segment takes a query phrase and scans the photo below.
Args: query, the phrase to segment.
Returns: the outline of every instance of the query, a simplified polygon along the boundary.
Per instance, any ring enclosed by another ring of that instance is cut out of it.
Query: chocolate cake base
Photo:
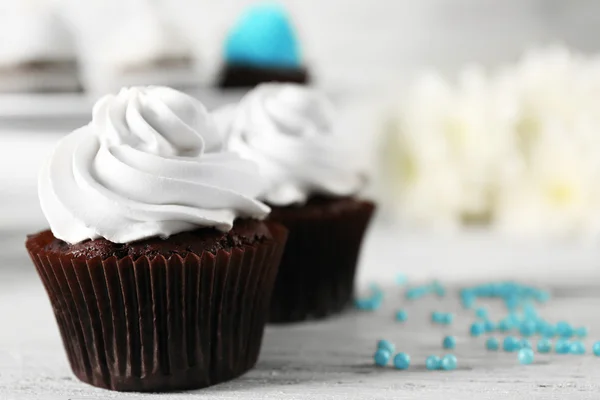
[[[351,302],[357,261],[361,244],[364,234],[375,208],[373,203],[347,198],[336,199],[326,198],[313,198],[304,206],[274,207],[269,218],[284,225],[289,231],[288,239],[277,277],[271,303],[270,322],[277,323],[295,322],[313,318],[322,318],[341,311]]]
[[[250,66],[234,65],[226,65],[222,73],[219,83],[219,87],[224,88],[240,88],[253,87],[262,83],[275,82],[281,82],[305,84],[309,82],[309,75],[306,69],[266,68],[262,68]]]
[[[286,238],[286,230],[277,224],[252,221],[238,221],[230,232],[223,233],[208,228],[176,235],[164,240],[156,238],[123,245],[111,243],[102,239],[70,245],[57,239],[48,231],[29,236],[26,246],[49,296],[72,370],[79,379],[98,387],[121,391],[167,391],[202,388],[237,377],[253,367],[258,357],[272,289]]]

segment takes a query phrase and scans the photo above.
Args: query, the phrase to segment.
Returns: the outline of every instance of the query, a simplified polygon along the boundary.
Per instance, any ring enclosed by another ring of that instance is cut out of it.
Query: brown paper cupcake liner
[[[275,68],[257,67],[245,65],[225,65],[223,70],[219,79],[219,87],[224,88],[250,88],[266,82],[288,82],[300,84],[307,84],[310,80],[310,76],[307,70],[303,67],[290,69],[286,68]]]
[[[364,234],[375,208],[371,202],[356,202],[353,206],[342,211],[320,213],[316,215],[299,212],[294,214],[286,212],[280,214],[275,208],[271,219],[284,225],[290,232],[277,277],[271,303],[270,314],[270,322],[275,323],[296,322],[312,318],[322,318],[341,311],[351,302],[358,255]]]
[[[240,376],[254,366],[258,358],[272,290],[283,248],[286,234],[283,228],[275,227],[272,231],[275,239],[251,246],[236,247],[229,252],[220,249],[216,254],[205,252],[200,256],[190,253],[184,259],[177,255],[166,258],[162,256],[131,258],[84,259],[50,254],[30,238],[27,248],[49,296],[72,370],[79,379],[98,387],[121,391],[163,391],[202,388]]]

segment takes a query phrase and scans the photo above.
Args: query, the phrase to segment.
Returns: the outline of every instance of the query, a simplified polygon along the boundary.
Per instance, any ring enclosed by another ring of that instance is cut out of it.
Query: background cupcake
[[[305,83],[309,82],[309,75],[302,63],[300,45],[295,29],[287,12],[280,4],[265,3],[250,7],[245,11],[227,36],[224,48],[224,68],[221,74],[219,85],[224,88],[231,87],[252,87],[265,82],[284,82]]]
[[[154,87],[124,89],[117,96],[105,96],[95,105],[92,122],[61,140],[40,173],[39,180],[40,203],[52,229],[28,237],[26,245],[51,301],[71,367],[78,378],[95,386],[125,391],[158,391],[205,387],[240,375],[253,366],[258,356],[272,288],[286,235],[285,229],[274,223],[255,220],[266,217],[269,208],[255,199],[263,185],[254,163],[222,150],[222,141],[204,107],[193,99],[173,89]]]
[[[28,0],[26,1],[7,1],[0,3],[0,34],[3,39],[0,49],[0,92],[64,92],[80,90],[80,86],[78,78],[74,43],[66,25],[52,4],[41,0]]]
[[[333,106],[320,92],[299,85],[287,84],[264,84],[249,93],[237,107],[224,109],[217,114],[221,127],[227,131],[229,146],[243,157],[255,161],[268,181],[268,187],[262,196],[273,208],[270,218],[283,224],[291,231],[278,275],[271,307],[271,322],[297,321],[312,317],[323,317],[343,309],[351,299],[357,259],[363,235],[374,209],[374,204],[354,198],[366,181],[355,154],[344,139],[344,133],[336,130]]]

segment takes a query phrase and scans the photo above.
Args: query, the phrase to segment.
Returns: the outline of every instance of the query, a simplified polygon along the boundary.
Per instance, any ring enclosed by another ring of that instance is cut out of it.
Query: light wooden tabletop
[[[367,282],[373,275],[381,277],[386,288],[386,298],[381,309],[371,314],[350,310],[342,316],[323,321],[267,328],[259,364],[255,369],[239,379],[204,390],[160,395],[125,394],[100,390],[79,382],[70,372],[50,307],[43,289],[22,248],[23,234],[3,234],[0,248],[7,257],[0,281],[0,398],[10,400],[46,399],[51,400],[82,399],[185,399],[197,397],[209,399],[344,399],[476,399],[597,399],[600,392],[600,359],[590,354],[593,339],[600,339],[600,321],[597,311],[600,306],[600,281],[595,274],[581,273],[576,283],[564,286],[557,280],[539,278],[553,291],[553,299],[539,310],[550,321],[565,320],[590,327],[586,356],[537,354],[533,365],[521,366],[515,353],[491,353],[485,350],[483,338],[473,339],[468,334],[468,327],[474,318],[472,311],[461,310],[455,290],[450,290],[444,299],[429,297],[408,304],[402,297],[403,289],[392,285],[394,281],[377,268],[386,263],[375,254],[387,254],[378,244],[389,246],[382,238],[390,235],[378,224],[369,236],[362,262],[361,282]],[[373,367],[372,356],[376,342],[381,337],[394,341],[399,351],[411,354],[412,364],[408,371]],[[453,372],[427,371],[424,366],[425,358],[431,354],[443,355],[442,339],[447,333],[457,336],[456,354],[460,368]],[[432,326],[428,319],[433,310],[456,312],[455,322],[449,327]],[[403,324],[393,321],[394,310],[403,306],[409,314],[409,320]],[[501,303],[488,303],[491,315],[498,319],[507,313]],[[457,276],[464,280],[465,271],[475,267],[455,266]],[[399,245],[397,251],[406,261],[411,253]],[[475,279],[496,275],[492,269],[475,275]],[[423,263],[417,257],[412,253],[414,263]]]

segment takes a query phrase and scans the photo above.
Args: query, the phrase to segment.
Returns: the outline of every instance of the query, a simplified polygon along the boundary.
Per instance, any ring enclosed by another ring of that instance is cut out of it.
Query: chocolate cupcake
[[[229,34],[226,41],[224,51],[225,64],[220,77],[219,86],[223,88],[238,88],[253,87],[261,83],[270,82],[290,82],[304,84],[309,81],[309,75],[307,69],[302,65],[299,42],[294,28],[288,14],[282,6],[274,4],[266,3],[250,7],[242,16]]]
[[[260,196],[273,208],[269,220],[280,222],[288,228],[289,236],[277,279],[271,304],[270,321],[275,322],[291,322],[324,317],[342,310],[351,300],[357,260],[363,236],[374,210],[374,204],[355,197],[366,181],[347,139],[334,125],[335,118],[332,104],[317,91],[300,85],[286,84],[264,84],[253,90],[236,106],[219,113],[219,126],[226,131],[230,148],[245,158],[255,161],[268,181],[267,190]]]
[[[253,163],[223,150],[222,140],[205,108],[190,97],[167,87],[123,89],[117,96],[106,96],[95,105],[92,122],[61,140],[40,173],[39,182],[40,203],[52,229],[28,237],[26,246],[49,296],[72,370],[79,379],[95,386],[119,391],[164,391],[201,388],[237,377],[253,367],[258,357],[272,289],[287,234],[286,229],[274,222],[261,222],[270,209],[255,198],[264,185]]]

